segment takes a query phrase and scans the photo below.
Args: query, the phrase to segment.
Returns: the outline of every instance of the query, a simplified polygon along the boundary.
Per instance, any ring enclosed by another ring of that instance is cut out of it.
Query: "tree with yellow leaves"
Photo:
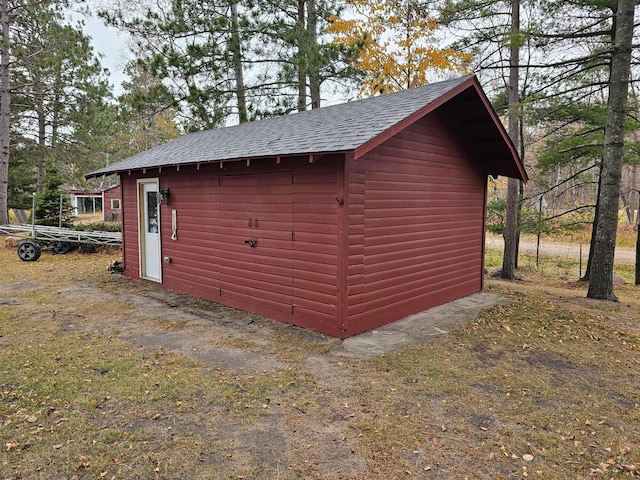
[[[439,48],[436,43],[437,21],[429,18],[423,7],[410,0],[347,0],[350,16],[333,16],[328,31],[335,36],[335,42],[354,49],[357,53],[352,58],[355,69],[363,75],[363,81],[360,92],[361,96],[372,96],[410,88],[427,84],[429,75],[435,71],[465,72],[465,67],[471,56],[457,51],[451,48]]]

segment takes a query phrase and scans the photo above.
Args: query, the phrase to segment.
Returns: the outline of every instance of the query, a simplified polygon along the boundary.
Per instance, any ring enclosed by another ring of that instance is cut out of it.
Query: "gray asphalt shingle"
[[[466,76],[404,91],[293,114],[261,120],[233,126],[192,133],[93,172],[86,176],[95,176],[122,171],[177,165],[250,158],[349,151],[357,148],[387,131],[405,119],[438,99],[470,78]]]

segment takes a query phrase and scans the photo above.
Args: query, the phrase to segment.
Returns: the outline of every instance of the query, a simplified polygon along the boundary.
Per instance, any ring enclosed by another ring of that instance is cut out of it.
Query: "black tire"
[[[39,244],[34,241],[26,240],[21,242],[18,246],[17,251],[19,258],[24,261],[36,261],[40,258],[41,254],[41,248]]]
[[[54,253],[59,254],[66,254],[70,252],[71,250],[71,243],[67,241],[63,240],[59,241],[54,241],[52,244],[52,249]]]

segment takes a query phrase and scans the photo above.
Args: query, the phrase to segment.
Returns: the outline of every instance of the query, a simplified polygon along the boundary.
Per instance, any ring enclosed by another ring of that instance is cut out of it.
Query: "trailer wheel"
[[[54,253],[59,254],[65,254],[69,253],[71,249],[71,246],[70,242],[63,240],[59,241],[54,241],[52,244],[52,249]]]
[[[35,242],[30,240],[26,240],[21,242],[18,246],[17,251],[19,258],[24,261],[36,261],[40,258],[41,254],[41,248],[39,244]]]

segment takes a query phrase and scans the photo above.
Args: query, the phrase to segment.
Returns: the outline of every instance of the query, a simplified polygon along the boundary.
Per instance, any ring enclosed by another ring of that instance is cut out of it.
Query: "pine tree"
[[[609,87],[607,107],[608,112],[605,130],[604,151],[601,172],[601,183],[598,199],[599,212],[595,225],[595,241],[592,245],[595,261],[591,267],[587,297],[591,298],[617,301],[613,288],[613,275],[614,257],[618,218],[618,211],[624,142],[625,124],[627,109],[634,25],[635,0],[619,0],[615,12],[615,30],[610,73],[608,83]]]
[[[104,151],[106,138],[111,127],[107,118],[114,112],[107,102],[110,95],[105,73],[80,26],[68,25],[61,2],[25,2],[8,0],[2,4],[3,40],[0,50],[0,82],[2,86],[0,101],[0,223],[8,221],[7,209],[9,205],[19,206],[24,205],[25,187],[37,182],[41,191],[43,187],[46,165],[57,165],[68,183],[81,182],[82,175]],[[9,162],[10,156],[16,154],[16,162]],[[34,183],[26,178],[29,174],[33,175]],[[10,192],[18,198],[8,198]],[[27,154],[37,162],[32,163]]]
[[[35,212],[36,222],[42,225],[71,227],[73,219],[73,209],[71,205],[67,194],[60,187],[64,181],[56,169],[51,168],[47,170],[43,191],[36,197],[36,207]]]

